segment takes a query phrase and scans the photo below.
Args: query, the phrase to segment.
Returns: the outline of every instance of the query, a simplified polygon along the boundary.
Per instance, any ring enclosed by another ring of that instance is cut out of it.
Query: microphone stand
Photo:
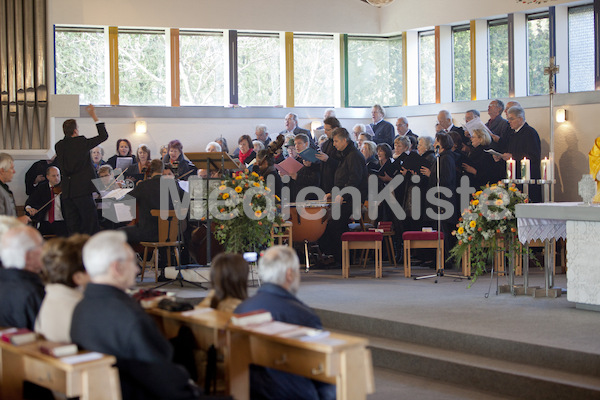
[[[441,247],[441,206],[438,201],[437,214],[437,246],[436,261],[438,258],[443,261],[445,256],[442,252]],[[415,277],[414,280],[418,280],[425,279],[435,278],[434,283],[438,283],[439,278],[446,276],[449,277],[461,279],[470,279],[469,277],[465,277],[460,275],[445,274],[443,268],[437,268],[436,273],[428,275]],[[436,167],[437,189],[438,199],[439,200],[441,198],[440,185],[440,146],[436,145],[435,149]]]

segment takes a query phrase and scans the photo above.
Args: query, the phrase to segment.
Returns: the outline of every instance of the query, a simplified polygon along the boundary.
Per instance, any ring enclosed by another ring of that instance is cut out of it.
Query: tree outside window
[[[194,32],[180,32],[179,40],[180,44],[180,105],[217,106],[224,105],[224,41],[222,33]]]
[[[275,34],[238,34],[237,48],[238,54],[238,90],[239,96],[238,100],[241,105],[256,106],[271,106],[281,104],[280,95],[280,67],[279,36]]]
[[[420,95],[420,104],[435,103],[436,84],[435,65],[435,38],[433,30],[428,32],[421,32],[419,35],[419,79],[420,87],[419,91]]]
[[[402,48],[402,36],[387,38],[348,37],[348,102],[350,106],[372,106],[373,104],[402,105],[403,101]]]
[[[452,38],[453,40],[453,87],[453,101],[467,101],[471,100],[471,67],[470,30],[469,26],[453,28]]]
[[[508,24],[506,20],[490,21],[488,28],[489,54],[488,58],[489,88],[489,99],[504,98],[509,97],[509,76],[508,53]]]
[[[80,28],[56,27],[55,34],[55,73],[56,79],[55,86],[56,94],[79,94],[79,104],[109,104],[109,98],[106,84],[104,44],[105,40],[103,28]]]
[[[164,31],[149,31],[119,30],[118,43],[119,73],[119,89],[120,105],[166,105],[166,40]]]
[[[548,14],[537,14],[528,16],[527,25],[528,51],[528,81],[529,95],[540,95],[549,93],[548,80],[548,76],[544,75],[544,68],[549,65],[550,50],[549,47],[549,19]]]

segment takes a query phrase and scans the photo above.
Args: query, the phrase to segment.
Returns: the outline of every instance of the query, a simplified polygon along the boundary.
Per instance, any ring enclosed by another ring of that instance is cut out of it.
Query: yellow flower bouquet
[[[264,179],[254,172],[246,170],[235,173],[230,179],[222,180],[218,190],[211,193],[211,215],[216,224],[214,235],[218,242],[224,245],[226,252],[240,253],[250,251],[258,251],[270,242],[270,234],[273,223],[278,223],[282,221],[279,211],[278,198],[265,184]]]
[[[503,243],[510,256],[520,249],[517,239],[517,222],[515,214],[515,205],[528,202],[527,196],[518,190],[514,184],[506,185],[500,182],[498,184],[486,185],[472,195],[469,207],[463,211],[453,235],[457,237],[457,244],[450,251],[451,256],[459,263],[464,252],[469,250],[470,245],[471,265],[473,269],[473,281],[484,272],[485,268],[492,263],[494,253],[498,248],[498,243]]]

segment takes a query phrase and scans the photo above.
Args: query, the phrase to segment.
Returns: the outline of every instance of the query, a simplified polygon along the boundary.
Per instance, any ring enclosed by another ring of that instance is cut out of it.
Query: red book
[[[14,345],[21,345],[33,342],[37,339],[37,335],[33,332],[25,328],[13,328],[2,331],[1,339],[5,342],[10,343]]]

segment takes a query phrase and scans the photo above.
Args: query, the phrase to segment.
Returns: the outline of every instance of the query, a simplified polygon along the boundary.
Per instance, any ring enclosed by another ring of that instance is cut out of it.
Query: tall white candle
[[[546,156],[541,162],[541,177],[544,181],[545,180],[551,179],[550,165],[550,161]]]
[[[511,157],[508,161],[507,159],[506,167],[507,165],[507,178],[510,179],[516,179],[516,160],[513,160]]]
[[[530,180],[530,160],[525,157],[521,160],[521,179],[526,180]]]

